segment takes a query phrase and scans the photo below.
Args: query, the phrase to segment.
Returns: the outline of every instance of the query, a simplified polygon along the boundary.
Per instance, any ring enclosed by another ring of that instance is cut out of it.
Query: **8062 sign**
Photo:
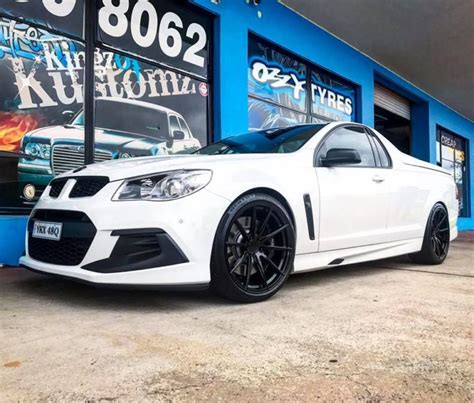
[[[209,21],[207,17],[189,8],[186,4],[165,0],[101,0],[98,11],[99,33],[99,39],[106,44],[159,61],[205,76],[207,72],[208,40]]]

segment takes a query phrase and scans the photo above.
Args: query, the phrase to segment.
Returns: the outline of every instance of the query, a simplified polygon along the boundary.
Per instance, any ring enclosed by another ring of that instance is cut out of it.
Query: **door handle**
[[[375,182],[380,183],[384,181],[386,179],[384,178],[383,177],[379,175],[376,175],[372,177],[372,180]]]

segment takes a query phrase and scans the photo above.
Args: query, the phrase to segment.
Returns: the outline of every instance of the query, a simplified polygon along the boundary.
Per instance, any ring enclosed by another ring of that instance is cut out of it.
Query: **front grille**
[[[67,181],[67,178],[60,178],[62,179],[57,179],[53,180],[50,184],[51,187],[49,192],[49,196],[52,198],[56,198],[59,196],[63,189]]]
[[[78,168],[84,165],[84,146],[72,146],[60,145],[53,147],[52,158],[53,175],[57,175],[73,169]],[[112,153],[105,151],[95,150],[94,157],[94,162],[102,162],[112,159]]]
[[[69,196],[71,198],[89,197],[94,195],[100,191],[109,181],[109,177],[96,176],[98,177],[78,177],[74,186]]]
[[[69,266],[75,266],[80,264],[84,258],[91,245],[96,233],[96,228],[86,214],[78,211],[56,210],[36,210],[30,219],[28,225],[28,250],[29,254],[33,259],[44,262],[53,264]],[[31,237],[35,220],[45,221],[49,222],[62,223],[62,228],[61,239],[58,241],[35,238]]]

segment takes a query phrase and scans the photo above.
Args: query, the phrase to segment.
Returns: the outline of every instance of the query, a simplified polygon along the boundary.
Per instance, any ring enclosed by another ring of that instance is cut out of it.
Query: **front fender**
[[[312,167],[296,167],[290,170],[284,163],[280,166],[269,169],[265,167],[244,167],[237,169],[226,169],[216,170],[213,174],[213,179],[207,189],[212,192],[232,202],[238,199],[242,194],[254,191],[261,191],[266,188],[280,195],[287,203],[294,218],[296,233],[298,239],[296,252],[297,254],[318,252],[318,238],[311,240],[309,236],[308,224],[303,197],[307,193],[311,199],[314,218],[318,217],[319,207],[319,193],[316,175]],[[319,220],[312,219],[316,234],[318,234],[317,224]]]

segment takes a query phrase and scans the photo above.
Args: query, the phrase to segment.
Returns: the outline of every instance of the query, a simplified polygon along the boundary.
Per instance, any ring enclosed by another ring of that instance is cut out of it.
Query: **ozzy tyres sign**
[[[356,88],[345,80],[316,66],[308,64],[292,56],[268,43],[255,37],[250,37],[249,44],[248,84],[250,98],[249,103],[249,120],[251,128],[266,128],[270,123],[274,125],[293,124],[305,122],[356,121]]]

